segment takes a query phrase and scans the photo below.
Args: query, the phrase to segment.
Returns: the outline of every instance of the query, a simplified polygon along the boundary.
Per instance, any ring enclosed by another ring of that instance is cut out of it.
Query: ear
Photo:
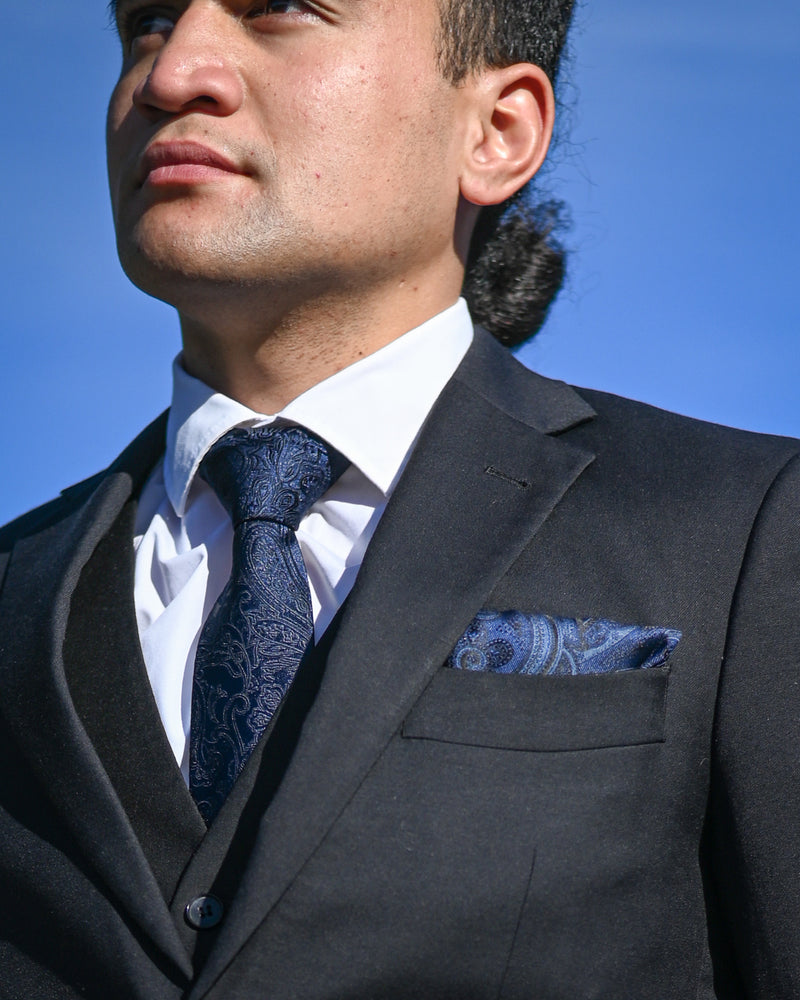
[[[460,193],[468,202],[480,206],[500,203],[520,189],[537,171],[545,158],[552,134],[555,116],[555,100],[549,79],[542,69],[530,63],[521,63],[498,69],[485,69],[464,85],[473,90],[471,102],[474,114],[471,127],[468,131],[464,162],[460,180]]]

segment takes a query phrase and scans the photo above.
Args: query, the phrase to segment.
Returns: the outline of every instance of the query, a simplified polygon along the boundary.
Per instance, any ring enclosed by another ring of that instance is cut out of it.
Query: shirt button
[[[186,922],[196,930],[207,930],[216,927],[223,920],[224,910],[223,905],[219,899],[212,895],[204,895],[196,898],[187,905],[184,912]]]

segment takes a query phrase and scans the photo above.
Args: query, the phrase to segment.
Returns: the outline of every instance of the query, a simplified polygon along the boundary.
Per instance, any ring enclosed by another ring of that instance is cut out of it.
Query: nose
[[[156,55],[148,74],[137,85],[133,94],[133,105],[150,120],[196,111],[219,117],[233,114],[241,105],[243,98],[243,84],[231,54],[230,35],[232,18],[214,2],[202,0],[189,4],[176,19]]]

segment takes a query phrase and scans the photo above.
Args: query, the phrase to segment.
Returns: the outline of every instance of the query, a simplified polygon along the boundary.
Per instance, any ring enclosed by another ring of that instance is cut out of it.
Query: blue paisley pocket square
[[[681,638],[679,630],[652,626],[626,625],[598,618],[578,619],[554,617],[543,614],[526,614],[516,610],[498,611],[483,610],[475,617],[450,654],[446,665],[458,669],[508,674],[581,675],[657,667],[665,663]]]

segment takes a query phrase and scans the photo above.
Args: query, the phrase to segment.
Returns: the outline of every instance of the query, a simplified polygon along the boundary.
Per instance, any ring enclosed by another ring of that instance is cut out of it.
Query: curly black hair
[[[553,200],[536,206],[528,185],[503,204],[482,209],[474,232],[466,265],[463,292],[474,318],[507,346],[517,346],[534,335],[540,328],[565,276],[565,252],[555,235],[562,224],[563,206]],[[531,62],[542,68],[555,85],[575,0],[440,0],[441,24],[438,42],[438,55],[441,71],[455,85],[483,67],[503,67],[518,62]]]

